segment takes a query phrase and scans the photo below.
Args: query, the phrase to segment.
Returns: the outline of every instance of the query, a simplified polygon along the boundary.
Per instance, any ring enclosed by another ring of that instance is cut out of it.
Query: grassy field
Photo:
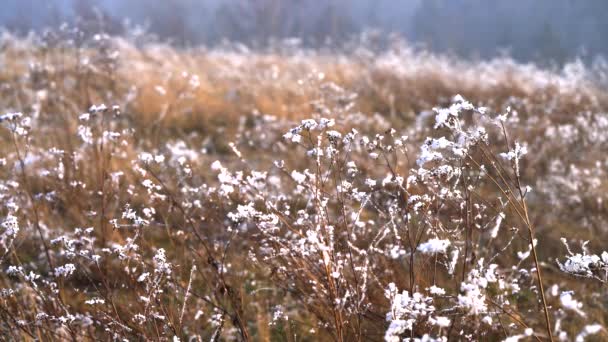
[[[380,52],[357,40],[337,50],[308,50],[284,44],[255,52],[237,44],[209,49],[179,49],[139,37],[82,36],[67,33],[17,38],[5,33],[0,39],[0,233],[1,255],[0,330],[7,340],[115,340],[396,341],[607,340],[607,313],[608,231],[608,74],[605,68],[572,62],[559,69],[546,69],[505,58],[483,61],[465,61],[415,50],[398,41]]]

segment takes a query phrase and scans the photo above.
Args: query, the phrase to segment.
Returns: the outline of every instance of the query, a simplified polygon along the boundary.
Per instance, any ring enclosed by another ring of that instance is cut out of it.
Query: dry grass
[[[379,259],[368,296],[370,306],[349,317],[316,297],[308,281],[327,282],[331,299],[344,294],[327,270],[318,270],[309,259],[292,257],[276,264],[253,261],[267,241],[252,228],[244,231],[226,217],[248,199],[243,193],[224,197],[217,192],[217,172],[209,168],[217,159],[230,170],[265,169],[274,160],[282,159],[293,169],[311,168],[311,161],[289,147],[281,137],[294,123],[306,118],[333,117],[344,134],[352,127],[365,134],[385,133],[389,128],[410,136],[408,159],[387,159],[387,164],[406,176],[414,167],[418,145],[432,132],[427,112],[437,106],[448,106],[455,93],[496,113],[510,107],[520,120],[508,126],[511,140],[527,141],[530,153],[523,162],[521,180],[535,189],[527,198],[530,221],[507,218],[507,226],[534,227],[541,246],[537,249],[546,289],[555,283],[560,289],[573,290],[584,305],[586,318],[560,308],[559,297],[548,295],[551,319],[572,320],[565,330],[572,339],[586,323],[606,323],[605,285],[563,275],[554,260],[566,254],[558,238],[589,240],[591,251],[602,251],[602,239],[607,238],[607,126],[608,96],[591,70],[574,63],[559,72],[502,59],[483,62],[466,62],[414,51],[402,44],[376,54],[363,46],[347,51],[243,51],[238,48],[180,50],[158,43],[138,43],[117,37],[86,41],[79,46],[67,40],[45,41],[37,37],[22,40],[5,35],[0,42],[0,112],[21,112],[32,118],[32,131],[23,139],[1,128],[0,177],[2,184],[0,218],[14,212],[9,203],[17,204],[21,233],[2,259],[2,269],[15,264],[54,280],[52,269],[70,260],[61,244],[50,245],[50,240],[73,233],[75,227],[93,227],[91,247],[77,246],[103,255],[102,263],[81,264],[73,277],[35,288],[24,276],[1,276],[2,289],[15,289],[20,294],[1,298],[0,330],[15,339],[107,339],[120,338],[168,340],[171,336],[247,340],[381,340],[385,334],[387,302],[380,284],[395,282],[400,289],[426,288],[438,281],[449,283],[451,278],[429,272],[438,259],[401,260]],[[519,296],[511,311],[495,314],[509,324],[522,320],[545,338],[534,291]],[[78,137],[79,114],[100,103],[120,107],[120,116],[111,110],[100,111],[92,126],[93,143],[84,145]],[[145,228],[114,229],[109,222],[112,218],[127,226],[129,220],[121,216],[127,204],[141,215],[142,208],[154,208]],[[381,180],[387,175],[386,166],[354,151],[352,158],[366,175]],[[471,330],[470,339],[501,340],[507,333],[493,328],[482,333],[472,324],[448,332],[452,338],[465,339],[456,330]],[[515,241],[497,260],[505,267],[517,263],[516,251],[525,251],[528,245],[524,238]],[[160,266],[151,258],[163,247],[173,268],[170,277],[154,271]],[[307,208],[294,183],[276,191],[293,197],[292,210]],[[64,314],[96,312],[90,326],[77,319],[67,324],[59,320]],[[480,197],[497,205],[497,190],[483,183],[477,191]],[[165,156],[167,163],[137,163],[142,151]],[[130,318],[137,313],[153,313],[166,317],[139,324]],[[121,132],[120,144],[99,138],[107,130]],[[106,300],[102,308],[94,310],[83,302],[95,296]],[[148,284],[137,279],[146,268],[158,280]],[[439,221],[459,213],[453,208],[435,213]],[[281,267],[294,267],[307,271],[291,278]],[[279,304],[289,319],[273,317]],[[280,221],[284,230],[297,226],[287,218]],[[118,250],[136,240],[138,250]],[[377,220],[378,213],[364,211],[362,217]],[[234,142],[244,158],[236,157],[229,143]],[[151,285],[164,290],[164,294],[152,294]],[[41,311],[56,319],[36,319]],[[48,151],[52,146],[65,152],[55,154]],[[483,244],[482,231],[472,233]],[[521,284],[534,285],[534,275]],[[142,184],[146,179],[154,183],[151,189]],[[49,245],[48,255],[42,251],[43,242]],[[344,278],[357,281],[356,272]],[[467,260],[459,269],[465,275]],[[269,192],[265,201],[278,194]],[[335,248],[345,251],[348,243]],[[505,244],[492,240],[490,246]],[[148,297],[153,304],[138,299]]]

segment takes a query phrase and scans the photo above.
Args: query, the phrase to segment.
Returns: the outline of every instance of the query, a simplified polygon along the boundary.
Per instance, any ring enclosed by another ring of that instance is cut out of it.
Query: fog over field
[[[224,39],[262,46],[271,38],[298,37],[306,44],[320,46],[330,41],[334,43],[368,29],[378,29],[387,33],[398,33],[411,42],[421,44],[437,52],[447,52],[467,57],[485,58],[508,53],[520,61],[546,62],[550,60],[560,63],[579,57],[591,62],[596,56],[608,53],[608,20],[608,2],[601,0],[576,1],[570,0],[548,0],[530,1],[524,0],[494,1],[472,0],[331,0],[327,1],[307,0],[185,0],[160,1],[139,0],[4,0],[1,6],[0,25],[22,32],[56,26],[65,21],[73,22],[78,15],[87,18],[102,18],[104,30],[119,32],[127,22],[132,26],[143,26],[151,33],[183,45],[216,44]]]

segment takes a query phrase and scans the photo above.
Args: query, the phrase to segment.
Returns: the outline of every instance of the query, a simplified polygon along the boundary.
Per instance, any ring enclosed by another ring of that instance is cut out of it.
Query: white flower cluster
[[[418,251],[423,252],[421,253],[428,254],[445,253],[447,250],[451,243],[449,240],[443,239],[439,239],[433,238],[423,243],[418,246]]]
[[[283,138],[292,142],[296,143],[300,143],[302,139],[301,133],[304,131],[308,132],[316,130],[323,130],[327,128],[332,127],[335,125],[334,119],[321,118],[318,122],[313,119],[308,119],[302,120],[301,125],[297,126],[293,128],[288,132],[283,135]],[[334,139],[339,138],[340,133],[335,131],[327,132],[330,139]]]
[[[23,117],[23,114],[19,112],[15,112],[13,113],[8,113],[1,115],[0,116],[0,123],[6,121],[15,121],[20,118]]]
[[[5,122],[9,130],[18,136],[26,136],[31,128],[31,117],[25,116],[19,112],[15,112],[13,113],[9,113],[0,115],[0,124]]]
[[[425,141],[420,148],[420,152],[416,161],[420,169],[417,172],[420,177],[430,173],[436,175],[451,177],[458,174],[458,170],[453,168],[450,163],[460,161],[467,157],[471,148],[479,144],[488,142],[488,134],[484,126],[477,126],[470,128],[465,127],[460,118],[460,114],[464,111],[471,111],[476,113],[486,120],[491,120],[486,115],[484,108],[478,108],[473,106],[459,95],[454,98],[454,103],[448,108],[433,108],[436,114],[435,119],[436,120],[435,129],[447,129],[452,137],[450,140],[444,136],[437,138],[427,137]],[[429,170],[424,169],[425,165],[435,161],[439,164]]]
[[[220,185],[220,195],[227,196],[234,192],[239,186],[243,180],[243,173],[240,171],[233,173],[230,172],[227,168],[223,167],[220,161],[216,161],[212,163],[211,168],[212,170],[219,171],[218,178]]]
[[[434,128],[438,128],[445,127],[452,129],[459,129],[459,116],[462,111],[471,110],[476,109],[471,103],[467,101],[460,95],[456,95],[453,99],[453,103],[450,107],[446,108],[433,108],[437,115],[435,117],[435,124]]]
[[[391,304],[390,310],[387,314],[386,320],[389,322],[389,326],[385,333],[384,341],[391,342],[399,342],[407,331],[411,331],[416,323],[426,322],[434,326],[445,328],[450,325],[450,321],[447,317],[441,316],[435,316],[436,310],[433,304],[433,298],[429,297],[417,292],[410,295],[408,291],[403,291],[399,293],[395,283],[390,283],[385,291],[385,295]]]
[[[62,266],[56,267],[54,271],[55,276],[58,277],[68,277],[72,275],[76,270],[76,266],[71,263],[69,263]]]
[[[593,278],[596,278],[605,282],[606,274],[608,271],[608,252],[605,251],[599,256],[595,254],[588,254],[586,246],[587,242],[582,244],[583,253],[573,253],[570,249],[566,239],[562,238],[561,240],[567,248],[568,254],[564,262],[557,261],[559,267],[562,272],[568,273],[577,276]],[[603,279],[599,277],[603,275]]]
[[[469,273],[466,281],[461,284],[461,291],[464,293],[458,295],[458,305],[465,310],[470,315],[479,315],[487,312],[486,293],[486,289],[490,283],[494,283],[498,281],[498,278],[496,274],[497,264],[491,264],[486,268],[484,270],[483,260],[478,261],[478,268],[472,269]]]
[[[155,273],[170,275],[172,270],[172,266],[167,260],[165,249],[162,248],[158,249],[158,250],[153,258],[154,263],[155,267]]]
[[[0,225],[3,230],[0,234],[0,242],[7,251],[19,232],[19,225],[17,217],[9,213]]]

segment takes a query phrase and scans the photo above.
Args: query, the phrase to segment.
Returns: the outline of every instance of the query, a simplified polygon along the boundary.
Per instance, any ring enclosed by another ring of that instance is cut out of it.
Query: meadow
[[[211,48],[179,48],[139,35],[116,37],[68,29],[20,38],[4,32],[0,40],[0,331],[7,340],[308,341],[597,341],[608,340],[608,251],[608,65],[599,61],[590,66],[575,60],[558,68],[524,64],[507,57],[474,61],[429,53],[398,40],[380,48],[364,35],[335,48],[308,49],[289,39],[258,50],[230,42]]]

